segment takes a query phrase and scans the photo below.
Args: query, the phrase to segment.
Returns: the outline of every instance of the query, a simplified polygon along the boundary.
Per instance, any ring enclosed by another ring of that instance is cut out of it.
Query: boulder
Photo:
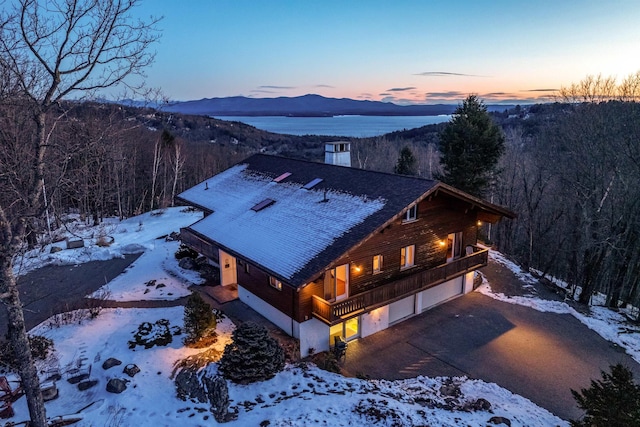
[[[499,416],[495,416],[491,418],[490,418],[488,422],[492,424],[497,425],[503,424],[509,427],[511,426],[511,423],[509,419],[504,417]]]
[[[50,252],[51,254],[59,252],[63,250],[61,247],[56,246],[52,246],[50,250]]]
[[[138,368],[137,365],[133,364],[129,364],[127,365],[126,365],[123,371],[123,373],[127,374],[129,377],[133,377],[138,373],[140,372],[139,366]]]
[[[121,365],[123,363],[119,360],[111,357],[112,358],[109,358],[103,362],[102,367],[105,370],[107,370],[115,366]]]
[[[122,393],[127,387],[127,381],[123,379],[117,378],[111,378],[107,384],[106,388],[107,392],[118,394]]]
[[[210,404],[210,409],[213,414],[216,421],[220,423],[229,421],[229,415],[228,411],[229,403],[229,398],[228,387],[225,379],[221,376],[210,377],[204,376],[203,381]]]
[[[81,391],[84,391],[88,389],[93,387],[98,384],[98,380],[86,380],[77,384],[77,388]]]
[[[479,398],[473,402],[469,402],[464,405],[463,410],[468,411],[487,411],[491,410],[491,403],[487,400],[483,398]]]

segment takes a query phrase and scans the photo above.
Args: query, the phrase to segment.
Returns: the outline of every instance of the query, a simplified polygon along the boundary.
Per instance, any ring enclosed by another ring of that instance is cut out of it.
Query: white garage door
[[[449,299],[462,293],[463,277],[459,277],[429,289],[422,292],[422,303],[423,311],[433,306]]]
[[[397,321],[414,314],[415,310],[415,299],[413,295],[403,299],[390,304],[389,307],[389,325]]]

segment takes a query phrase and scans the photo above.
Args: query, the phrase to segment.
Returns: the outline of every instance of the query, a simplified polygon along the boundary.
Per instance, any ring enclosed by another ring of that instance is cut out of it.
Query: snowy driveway
[[[497,301],[477,292],[473,292],[442,305],[372,336],[350,343],[344,369],[354,375],[360,373],[376,378],[395,379],[410,378],[419,375],[434,376],[463,375],[495,383],[527,398],[565,419],[581,416],[569,390],[588,387],[592,378],[600,378],[600,370],[608,370],[609,365],[620,362],[632,369],[636,378],[640,378],[640,366],[620,348],[605,340],[571,315],[540,312],[527,307]]]

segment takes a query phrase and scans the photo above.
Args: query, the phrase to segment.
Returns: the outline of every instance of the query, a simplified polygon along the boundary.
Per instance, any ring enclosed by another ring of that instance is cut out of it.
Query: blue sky
[[[550,94],[547,90],[576,83],[588,75],[614,76],[621,79],[640,70],[640,0],[579,1],[575,0],[491,1],[413,1],[301,0],[297,1],[261,0],[146,0],[136,11],[141,16],[163,16],[161,41],[155,46],[157,53],[155,64],[147,71],[149,85],[160,88],[170,99],[183,100],[240,95],[254,97],[296,96],[311,93],[330,97],[379,100],[407,103],[457,102],[472,92],[488,101],[525,101]]]

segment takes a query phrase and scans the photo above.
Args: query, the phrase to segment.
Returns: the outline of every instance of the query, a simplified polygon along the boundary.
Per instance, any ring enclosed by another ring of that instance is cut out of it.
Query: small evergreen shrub
[[[54,344],[52,340],[43,336],[36,335],[28,337],[32,355],[35,360],[45,360],[54,349]],[[11,371],[16,372],[18,367],[18,361],[14,354],[13,347],[8,339],[7,342],[0,345],[0,365]]]
[[[236,383],[247,384],[270,379],[284,369],[284,351],[277,341],[270,336],[266,328],[253,322],[244,322],[232,334],[233,342],[226,346],[222,357],[219,363],[219,372],[226,378]]]
[[[590,388],[583,389],[579,392],[572,389],[571,392],[579,407],[587,412],[581,419],[571,421],[571,425],[575,427],[619,427],[640,426],[640,387],[634,382],[632,371],[620,364],[610,366],[611,373],[602,372],[602,380],[592,380]]]
[[[195,292],[190,295],[185,305],[184,312],[184,331],[186,335],[183,341],[186,346],[205,347],[216,341],[215,329],[217,321],[212,310],[209,306],[202,298],[199,293]]]
[[[181,243],[178,250],[175,253],[175,257],[178,261],[179,260],[183,258],[190,258],[195,259],[198,257],[198,253],[189,247],[182,243]]]

